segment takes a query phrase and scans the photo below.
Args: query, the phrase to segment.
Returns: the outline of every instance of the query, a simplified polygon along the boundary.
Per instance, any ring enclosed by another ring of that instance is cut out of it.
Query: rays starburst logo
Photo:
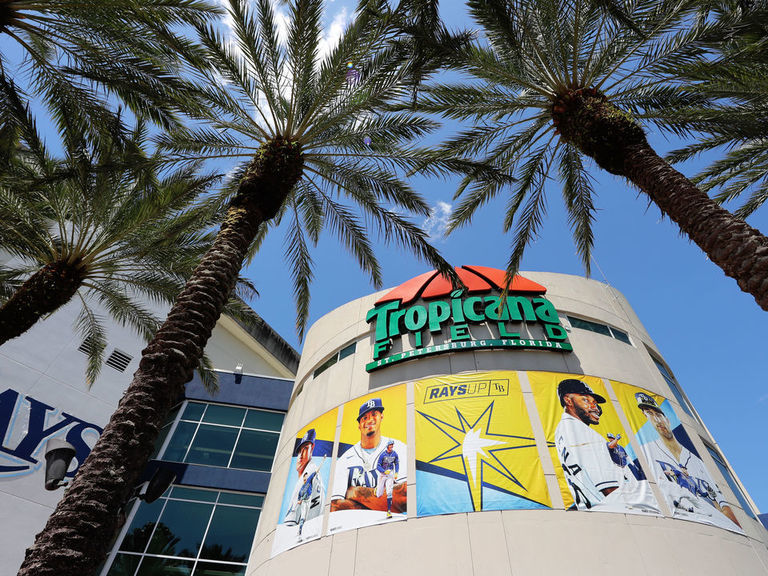
[[[527,499],[527,489],[505,462],[505,455],[510,451],[524,449],[536,449],[534,437],[503,434],[491,431],[499,428],[499,423],[494,420],[494,401],[490,403],[476,419],[469,418],[457,407],[455,411],[455,420],[450,422],[420,411],[416,412],[436,428],[452,444],[449,448],[430,459],[427,463],[446,469],[446,475],[454,476],[458,473],[466,482],[473,508],[477,512],[483,509],[483,488],[486,487]]]

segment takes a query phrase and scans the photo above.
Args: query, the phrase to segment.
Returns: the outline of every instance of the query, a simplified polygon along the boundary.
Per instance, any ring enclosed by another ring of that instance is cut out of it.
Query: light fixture
[[[240,384],[242,380],[243,372],[243,367],[242,363],[238,363],[235,368],[233,374],[234,372],[234,381],[236,384]]]
[[[139,491],[138,498],[148,503],[151,503],[158,499],[173,483],[177,476],[176,471],[160,466],[155,471],[150,480],[143,485]]]
[[[47,441],[45,455],[46,462],[45,477],[45,486],[46,490],[52,491],[67,484],[64,478],[71,462],[76,454],[76,450],[74,446],[64,440],[56,438],[52,438]]]

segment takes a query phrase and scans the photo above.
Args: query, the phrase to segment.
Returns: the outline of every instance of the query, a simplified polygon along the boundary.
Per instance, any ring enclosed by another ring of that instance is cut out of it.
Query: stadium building
[[[174,484],[152,504],[134,497],[124,507],[125,523],[102,574],[119,575],[243,575],[269,481],[272,462],[290,396],[299,356],[266,322],[245,328],[228,317],[221,317],[205,350],[218,374],[219,392],[208,394],[196,375],[169,419],[145,476],[148,481],[159,469]],[[32,328],[28,333],[0,347],[0,507],[3,519],[0,529],[0,576],[14,576],[37,532],[42,529],[64,490],[45,490],[45,455],[49,440],[65,440],[77,450],[67,476],[73,476],[80,462],[86,457],[136,371],[143,343],[128,329],[109,323],[105,365],[97,381],[90,387],[85,384],[86,346],[72,330],[79,309],[72,303]]]
[[[144,477],[173,479],[171,486],[153,503],[136,497],[125,504],[125,522],[100,576],[343,574],[629,574],[768,574],[768,534],[758,519],[754,505],[627,301],[610,286],[584,278],[550,273],[523,273],[503,292],[503,271],[477,266],[457,268],[467,289],[458,292],[433,272],[347,304],[325,315],[308,331],[302,359],[266,324],[247,330],[227,317],[220,321],[206,350],[219,374],[219,392],[211,395],[194,379],[169,418]],[[45,452],[49,439],[67,440],[77,451],[68,475],[72,476],[90,449],[136,369],[142,345],[130,331],[110,324],[104,369],[92,388],[84,383],[86,345],[71,331],[77,310],[71,305],[0,349],[0,428],[0,502],[3,512],[0,576],[12,576],[63,491],[45,491]]]
[[[297,574],[327,575],[520,574],[768,574],[768,533],[757,517],[758,511],[626,299],[611,286],[584,278],[554,273],[522,272],[505,292],[503,271],[477,266],[456,268],[467,289],[457,290],[432,271],[398,286],[348,303],[320,318],[308,331],[247,570],[249,576]]]

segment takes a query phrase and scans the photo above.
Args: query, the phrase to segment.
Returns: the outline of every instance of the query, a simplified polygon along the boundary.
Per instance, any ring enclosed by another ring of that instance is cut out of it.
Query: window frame
[[[633,341],[628,332],[605,323],[568,313],[565,313],[565,317],[572,330],[573,328],[583,330],[614,339],[624,344],[634,347]],[[605,332],[589,327],[590,325],[596,328],[604,328]],[[622,337],[617,337],[616,333],[622,334]],[[578,323],[583,323],[584,325],[579,326]]]
[[[719,470],[743,511],[751,518],[757,520],[757,515],[753,510],[749,499],[746,493],[742,488],[740,483],[731,469],[721,451],[713,444],[700,436],[700,439],[709,453],[715,463],[715,467]]]
[[[316,378],[321,374],[337,363],[346,358],[353,355],[356,351],[356,345],[357,341],[353,341],[337,350],[324,361],[315,368],[312,373],[312,379]]]
[[[202,557],[203,551],[218,507],[235,508],[257,511],[258,517],[254,526],[252,539],[255,536],[263,509],[265,493],[250,493],[227,490],[218,490],[186,485],[174,484],[157,500],[163,500],[162,506],[154,520],[152,530],[141,552],[121,550],[121,546],[128,533],[135,518],[144,502],[136,498],[132,500],[131,510],[100,572],[100,576],[107,576],[119,554],[140,558],[134,573],[139,569],[144,558],[148,557],[152,558],[187,561],[192,563],[192,575],[200,563],[216,564],[246,568],[249,560],[250,548],[246,554],[246,558],[241,562],[211,559]],[[211,508],[200,542],[199,549],[194,557],[178,556],[150,553],[148,551],[160,520],[163,516],[169,502],[182,502],[210,504]],[[180,488],[193,490],[197,492],[215,493],[215,498],[211,500],[193,499],[188,496],[177,496],[173,494],[174,488]],[[243,495],[262,499],[259,505],[251,505],[239,503],[222,502],[222,496],[230,494]]]
[[[245,424],[248,417],[249,411],[254,411],[281,414],[284,422],[285,413],[277,410],[208,402],[196,400],[184,400],[178,407],[178,412],[163,442],[154,459],[162,461],[186,463],[191,465],[208,466],[215,468],[238,470],[247,470],[263,472],[270,472],[274,463],[274,453],[268,470],[231,467],[241,437],[244,430],[267,433],[275,436],[275,440],[279,443],[279,438],[282,428],[282,423],[279,431],[268,428],[258,428]],[[188,457],[202,425],[230,429],[238,429],[228,457],[226,465],[221,465],[187,461]],[[195,425],[195,429],[187,444],[182,458],[169,460],[165,457],[169,446],[181,422]],[[203,421],[208,410],[208,406],[227,407],[243,409],[243,415],[239,426],[209,422]],[[203,404],[205,408],[197,420],[184,419],[184,414],[189,404]]]
[[[648,352],[658,372],[667,385],[676,400],[685,413],[692,417],[699,425],[704,426],[702,421],[691,402],[685,394],[683,390],[669,366],[652,352],[649,349]]]

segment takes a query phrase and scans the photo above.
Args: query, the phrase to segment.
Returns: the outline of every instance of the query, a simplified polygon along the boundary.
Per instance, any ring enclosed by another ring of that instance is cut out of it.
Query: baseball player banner
[[[636,436],[649,466],[649,472],[656,482],[674,517],[715,525],[737,532],[742,531],[731,507],[716,484],[668,400],[661,396],[632,385],[611,381],[612,386]]]
[[[334,533],[339,531],[406,519],[407,511],[407,488],[406,385],[402,384],[370,394],[346,403],[343,407],[341,431],[332,484],[328,532]]]
[[[516,374],[510,371],[502,371],[431,378],[415,383],[416,483],[418,516],[487,510],[551,508],[551,504],[531,425]]]
[[[338,409],[334,409],[319,417],[299,431],[295,441],[290,470],[286,483],[278,522],[273,543],[272,556],[297,545],[321,537],[323,514],[330,471],[331,458],[336,428]]]
[[[571,509],[628,513],[661,514],[645,475],[601,380],[595,377],[543,372],[528,372],[528,377],[542,422],[547,442],[566,508]]]

